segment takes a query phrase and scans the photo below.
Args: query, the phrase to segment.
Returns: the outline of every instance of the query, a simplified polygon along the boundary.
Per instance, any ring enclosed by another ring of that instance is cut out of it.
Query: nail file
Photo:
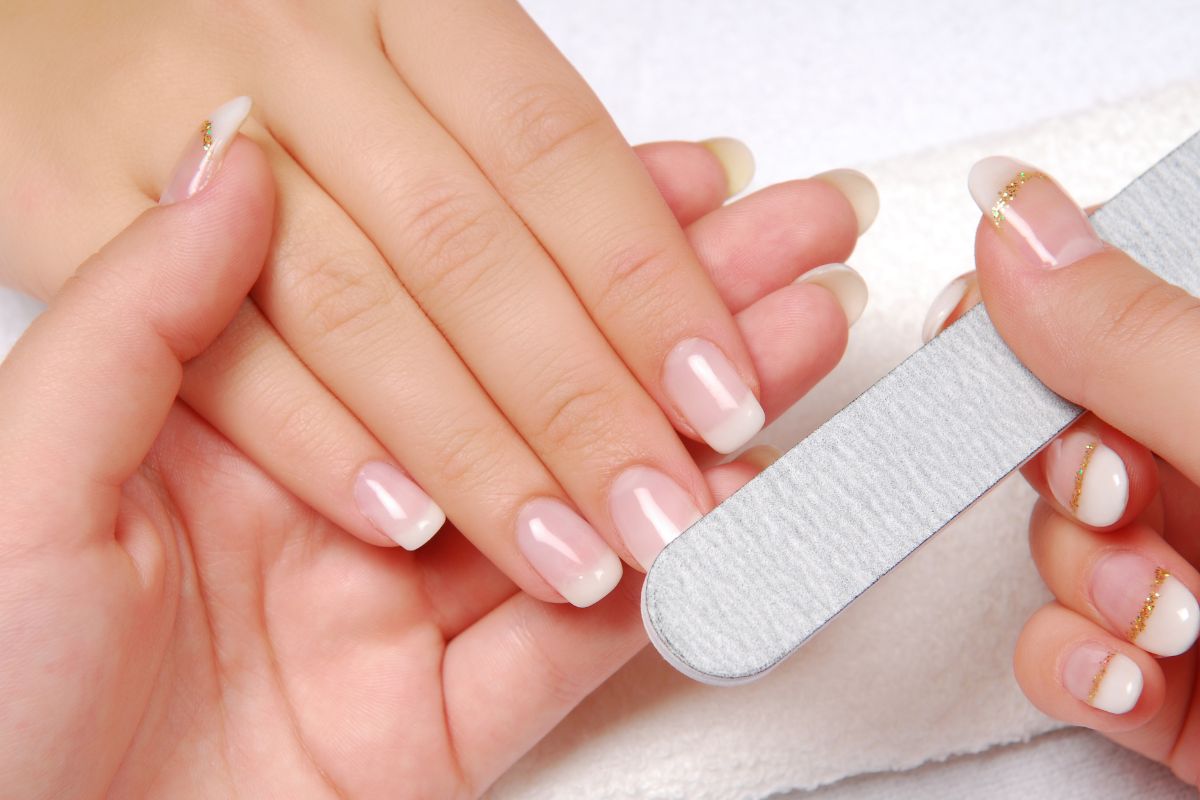
[[[995,330],[981,304],[895,368],[795,447],[668,545],[655,559],[642,588],[642,613],[651,641],[667,660],[683,673],[706,683],[731,684],[756,679],[778,664],[876,581],[1075,420],[1083,410],[1050,391],[1020,363]],[[1129,253],[1165,279],[1200,295],[1200,137],[1198,133],[1116,196],[1091,218],[1101,237]]]

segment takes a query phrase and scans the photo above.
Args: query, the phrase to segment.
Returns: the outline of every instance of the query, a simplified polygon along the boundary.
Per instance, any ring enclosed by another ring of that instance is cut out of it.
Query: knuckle
[[[372,326],[394,298],[398,287],[385,271],[371,266],[371,260],[353,251],[341,252],[330,252],[307,262],[303,267],[290,271],[289,294],[298,300],[312,331],[322,338],[335,334],[353,335]]]
[[[429,186],[417,194],[420,199],[408,222],[409,262],[405,264],[405,275],[414,293],[419,296],[440,292],[451,298],[458,298],[469,292],[488,272],[487,254],[495,250],[503,235],[503,210],[472,192],[451,184],[442,183]]]
[[[605,276],[593,303],[596,318],[607,319],[628,311],[631,307],[639,312],[672,296],[670,284],[675,273],[675,260],[668,251],[660,247],[639,246],[620,250],[608,259],[608,266],[601,272]]]
[[[508,449],[498,442],[495,429],[463,423],[461,419],[451,423],[441,425],[437,435],[428,437],[434,448],[432,462],[436,468],[436,481],[443,485],[469,485],[480,488],[491,484],[491,476],[502,473],[502,466]]]
[[[589,442],[588,452],[603,450],[594,446],[611,438],[620,427],[615,417],[616,411],[621,405],[614,389],[601,378],[607,372],[602,367],[590,366],[555,370],[552,380],[543,382],[552,388],[545,394],[542,413],[531,434],[538,450],[548,453],[556,453],[568,450],[582,450],[582,442]]]
[[[498,154],[502,164],[502,174],[538,182],[548,176],[560,173],[563,168],[574,160],[583,163],[594,153],[597,140],[606,132],[605,117],[596,103],[556,86],[534,84],[500,98],[498,109],[493,109],[492,118],[500,120],[500,140],[505,145]]]

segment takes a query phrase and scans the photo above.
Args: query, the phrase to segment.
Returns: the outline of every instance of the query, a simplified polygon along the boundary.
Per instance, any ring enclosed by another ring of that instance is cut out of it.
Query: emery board
[[[789,655],[869,587],[1080,416],[1082,410],[1049,390],[1019,362],[993,327],[981,304],[908,358],[662,550],[649,571],[642,590],[642,615],[652,643],[678,670],[705,683],[732,684],[759,678]],[[1102,238],[1127,252],[1166,280],[1200,295],[1200,138],[1198,133],[1127,187],[1090,218]]]

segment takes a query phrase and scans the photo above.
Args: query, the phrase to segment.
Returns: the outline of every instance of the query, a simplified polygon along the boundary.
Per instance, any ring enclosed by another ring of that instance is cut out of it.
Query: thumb
[[[1123,253],[1101,241],[1077,204],[1045,173],[1010,159],[997,157],[983,160],[970,172],[969,187],[985,216],[977,231],[976,252],[979,287],[993,323],[1017,356],[1052,390],[1087,409],[1159,454],[1194,481],[1200,480],[1200,451],[1192,443],[1200,423],[1200,325],[1200,300],[1161,279]]]
[[[179,388],[183,363],[203,350],[231,320],[261,270],[270,236],[274,193],[263,153],[247,139],[236,139],[236,124],[224,141],[213,142],[209,133],[204,151],[217,150],[198,167],[208,170],[205,180],[187,189],[178,203],[152,207],[79,269],[0,366],[0,484],[5,490],[0,505],[20,505],[3,511],[13,530],[68,538],[111,534],[121,487],[143,460],[163,424]]]

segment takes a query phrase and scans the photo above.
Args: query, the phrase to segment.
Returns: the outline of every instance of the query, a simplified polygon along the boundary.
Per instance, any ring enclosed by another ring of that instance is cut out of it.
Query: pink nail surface
[[[681,342],[667,355],[663,376],[664,388],[683,416],[709,446],[720,453],[731,453],[749,441],[763,426],[765,415],[758,401],[727,358],[712,342],[694,337]]]
[[[529,502],[520,511],[517,522],[517,539],[519,548],[535,570],[569,602],[578,607],[590,606],[608,594],[619,583],[622,573],[621,561],[599,535],[582,517],[560,501],[548,498],[539,498]]]
[[[1126,656],[1097,643],[1088,642],[1078,646],[1068,654],[1064,662],[1062,678],[1064,686],[1070,694],[1096,708],[1115,714],[1123,714],[1133,709],[1140,697],[1143,687],[1143,676],[1136,663]]]
[[[1082,429],[1073,431],[1057,439],[1048,446],[1044,463],[1047,482],[1055,499],[1083,523],[1097,527],[1106,527],[1114,524],[1124,515],[1128,501],[1129,481],[1124,463],[1116,452],[1102,443],[1094,432]]]
[[[222,105],[201,123],[190,138],[160,199],[160,204],[167,205],[189,198],[205,187],[218,171],[225,154],[251,110],[251,100],[247,97],[239,97]]]
[[[700,518],[701,514],[686,491],[661,471],[642,466],[634,466],[623,471],[614,482],[610,494],[610,508],[614,523],[631,553],[643,570],[647,570],[661,549]]]
[[[1139,554],[1131,552],[1119,552],[1103,558],[1094,568],[1091,577],[1091,593],[1094,604],[1115,631],[1146,651],[1161,656],[1174,656],[1187,651],[1194,643],[1200,630],[1200,614],[1195,597],[1178,579],[1167,570]]]
[[[384,462],[369,462],[357,475],[353,492],[359,510],[376,529],[407,550],[414,550],[425,544],[444,524],[446,516],[427,494],[397,468]]]
[[[970,191],[977,204],[1011,245],[1021,252],[1026,262],[1032,266],[1049,269],[1063,267],[1103,250],[1104,246],[1082,210],[1066,192],[1049,176],[1033,167],[1006,157],[997,156],[982,160],[972,168],[968,181]]]

